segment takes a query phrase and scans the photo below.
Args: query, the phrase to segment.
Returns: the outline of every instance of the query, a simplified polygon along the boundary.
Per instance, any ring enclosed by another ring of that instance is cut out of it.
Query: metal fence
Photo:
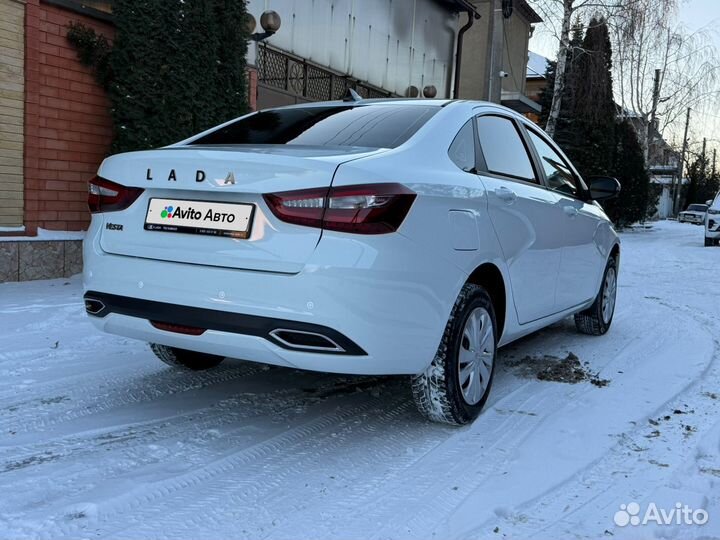
[[[313,101],[321,101],[342,99],[349,87],[353,89],[364,98],[379,98],[394,97],[393,93],[376,88],[356,79],[340,75],[311,63],[301,58],[270,48],[266,45],[259,45],[257,59],[258,82],[298,95]]]

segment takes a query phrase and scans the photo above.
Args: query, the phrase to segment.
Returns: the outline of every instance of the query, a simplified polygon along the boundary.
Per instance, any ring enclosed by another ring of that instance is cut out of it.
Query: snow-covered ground
[[[173,371],[156,360],[144,343],[98,334],[84,316],[79,279],[0,285],[0,538],[334,538],[602,538],[720,538],[720,249],[703,248],[702,228],[669,222],[624,234],[618,307],[611,332],[600,338],[578,335],[568,320],[501,350],[493,391],[482,416],[469,428],[457,429],[426,423],[414,410],[405,379],[344,377],[280,369],[229,360],[214,371],[195,373]],[[639,503],[642,515],[651,502],[669,513],[678,502],[710,513],[707,525],[618,527],[612,518],[631,501]],[[564,358],[571,352],[609,385],[541,381],[527,374],[548,355]]]

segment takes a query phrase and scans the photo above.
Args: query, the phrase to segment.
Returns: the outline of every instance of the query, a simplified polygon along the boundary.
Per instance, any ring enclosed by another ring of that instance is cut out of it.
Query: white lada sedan
[[[456,424],[468,423],[478,415],[490,392],[498,347],[573,314],[579,332],[604,335],[613,319],[620,249],[619,239],[597,200],[617,195],[619,183],[613,178],[590,178],[587,185],[556,145],[538,127],[506,108],[482,102],[431,100],[358,100],[290,106],[250,114],[168,147],[113,156],[105,160],[89,186],[89,206],[94,216],[84,244],[85,307],[93,323],[103,331],[149,342],[157,357],[170,365],[193,369],[211,368],[227,357],[304,369],[349,374],[408,374],[419,410],[432,420]]]

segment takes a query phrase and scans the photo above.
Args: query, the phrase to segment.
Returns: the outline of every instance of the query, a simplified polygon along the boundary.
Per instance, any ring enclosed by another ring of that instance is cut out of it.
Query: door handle
[[[579,212],[578,213],[578,209],[572,206],[564,206],[563,209],[566,215],[567,215],[572,218],[577,216]]]
[[[517,197],[516,193],[510,189],[506,187],[499,187],[494,190],[495,195],[504,202],[511,203],[515,201]]]

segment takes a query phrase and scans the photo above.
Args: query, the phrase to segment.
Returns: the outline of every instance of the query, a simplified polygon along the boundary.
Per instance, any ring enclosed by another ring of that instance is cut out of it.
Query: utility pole
[[[688,140],[688,133],[690,120],[691,108],[688,108],[687,113],[684,135],[679,172],[679,176],[677,184],[675,187],[673,195],[673,215],[677,215],[677,209],[679,202],[684,172]]]
[[[703,137],[703,142],[701,158],[701,166],[702,168],[699,180],[700,185],[696,186],[699,188],[703,185],[707,185],[707,178],[708,166],[706,150],[707,150],[707,137]],[[693,202],[688,200],[687,202]],[[695,195],[697,196],[697,192]]]
[[[656,127],[656,122],[657,110],[659,102],[661,70],[656,68],[655,73],[653,91],[653,102],[650,116],[650,120],[647,129],[644,147],[646,162],[649,162],[650,153],[651,137]]]
[[[714,181],[714,179],[716,175],[716,149],[713,149],[713,154],[712,173],[712,178]]]
[[[502,88],[502,80],[500,74],[503,68],[503,42],[504,22],[502,6],[502,0],[491,0],[492,12],[488,21],[488,46],[487,50],[486,73],[487,78],[486,85],[486,99],[491,102],[501,104]]]

